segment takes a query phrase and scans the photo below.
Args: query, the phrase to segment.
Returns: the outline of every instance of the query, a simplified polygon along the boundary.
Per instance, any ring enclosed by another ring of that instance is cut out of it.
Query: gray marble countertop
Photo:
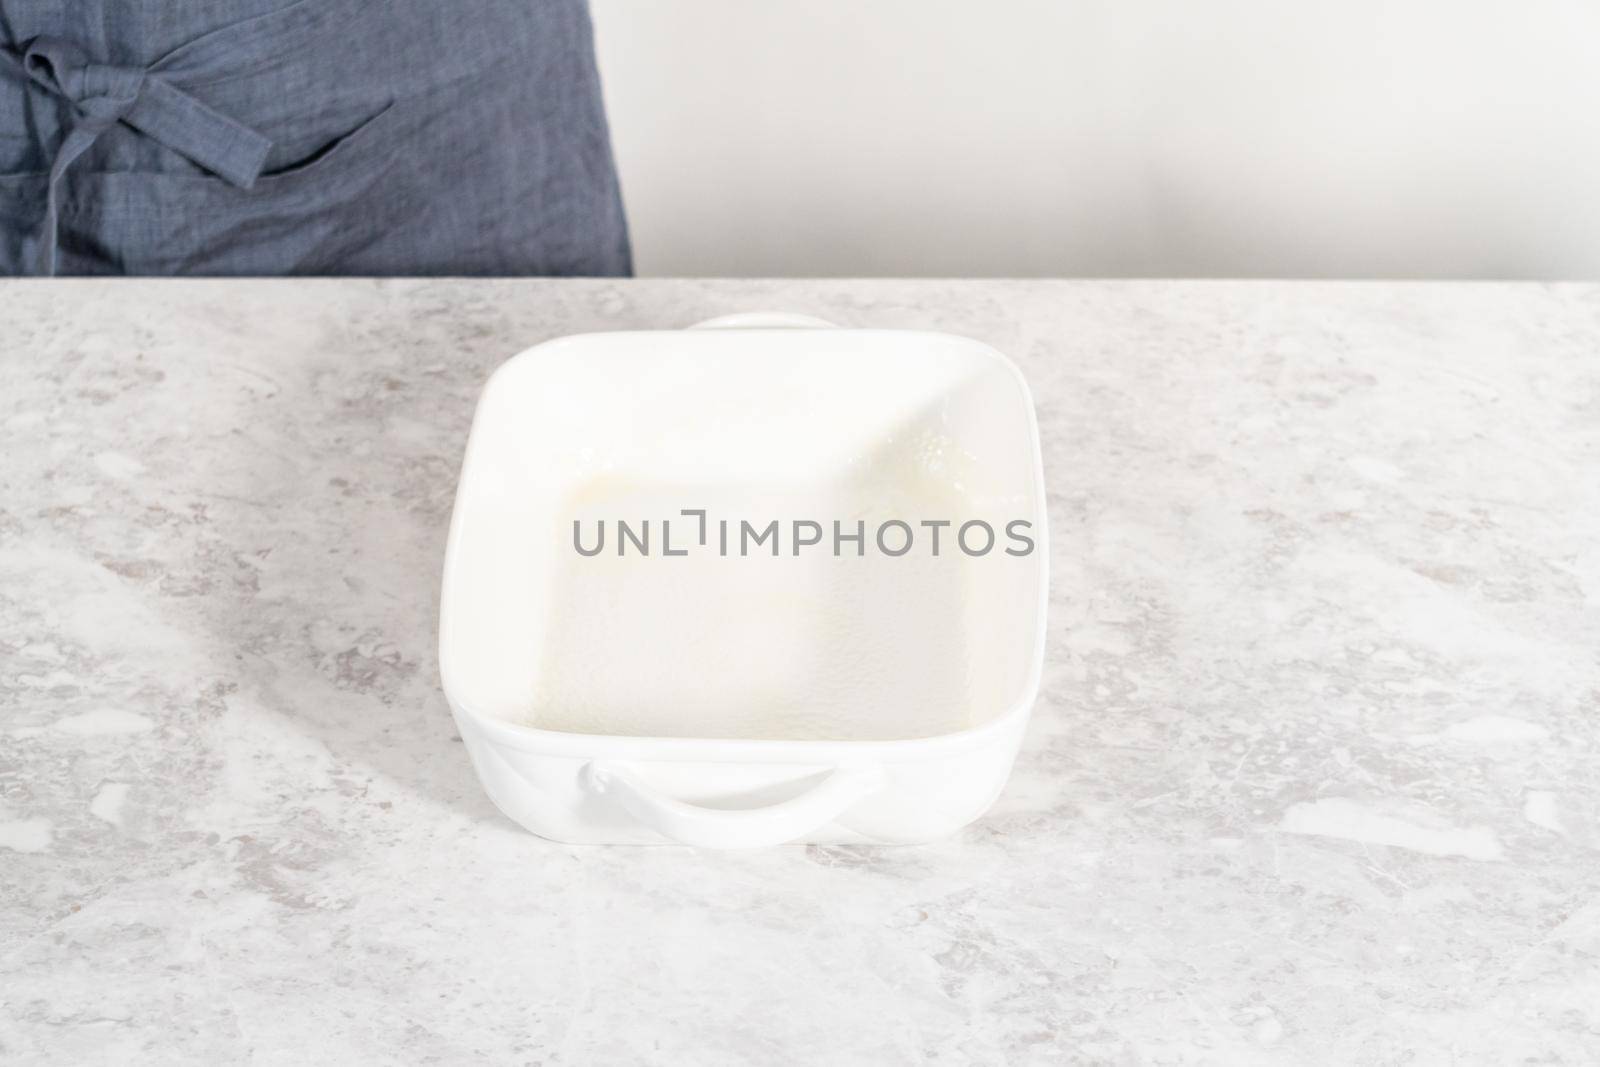
[[[1600,1053],[1600,286],[1036,282],[424,281],[0,282],[0,1059],[10,1063],[1054,1064],[1059,1063],[1595,1063]],[[738,853],[558,846],[520,832],[480,792],[439,691],[434,650],[437,580],[457,467],[476,394],[492,367],[529,344],[577,331],[677,327],[720,313],[765,307],[814,313],[847,325],[932,328],[979,337],[1013,356],[1032,383],[1043,433],[1052,525],[1052,612],[1045,682],[1013,779],[989,817],[942,844],[892,849],[797,847]]]

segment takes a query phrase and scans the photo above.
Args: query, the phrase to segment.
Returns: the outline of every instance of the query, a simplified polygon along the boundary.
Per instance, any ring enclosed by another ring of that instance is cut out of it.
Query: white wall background
[[[640,273],[672,275],[1600,277],[1600,5],[1590,0],[1362,0],[1314,3],[1291,0],[592,0],[605,85]]]

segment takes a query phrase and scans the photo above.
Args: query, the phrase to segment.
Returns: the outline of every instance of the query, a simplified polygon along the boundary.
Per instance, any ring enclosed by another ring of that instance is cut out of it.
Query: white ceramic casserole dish
[[[982,815],[1010,772],[1039,683],[1044,648],[1047,562],[1045,501],[1036,418],[1024,379],[1007,359],[979,342],[930,332],[838,329],[798,316],[756,314],[716,320],[693,330],[580,335],[544,343],[511,359],[493,374],[480,399],[461,471],[445,562],[440,613],[440,666],[444,690],[475,770],[498,808],[525,828],[555,841],[740,847],[791,842],[905,843],[943,837]]]

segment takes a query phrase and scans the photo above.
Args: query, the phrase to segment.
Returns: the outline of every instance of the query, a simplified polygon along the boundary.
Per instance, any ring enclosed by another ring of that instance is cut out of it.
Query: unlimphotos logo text
[[[914,554],[982,557],[998,551],[1013,557],[1027,556],[1035,550],[1031,521],[1023,519],[992,523],[983,519],[889,519],[881,521],[795,518],[762,520],[709,518],[706,509],[682,509],[676,518],[572,520],[573,550],[587,558],[601,555],[679,557],[708,552],[724,557],[738,557],[816,554],[901,557]]]

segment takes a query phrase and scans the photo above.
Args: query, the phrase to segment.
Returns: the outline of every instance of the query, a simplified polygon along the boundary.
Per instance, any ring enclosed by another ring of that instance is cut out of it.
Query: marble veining
[[[0,281],[0,1061],[11,1063],[1055,1064],[1060,1063],[1596,1063],[1600,1047],[1600,286],[994,281],[303,281]],[[438,570],[464,436],[484,376],[521,347],[571,332],[680,326],[723,313],[767,307],[813,314],[847,325],[929,328],[971,335],[1010,353],[1031,381],[1043,436],[1052,526],[1052,610],[1045,682],[1015,775],[991,815],[949,842],[900,849],[783,848],[743,853],[562,847],[525,835],[493,810],[476,784],[439,690],[434,651]]]

